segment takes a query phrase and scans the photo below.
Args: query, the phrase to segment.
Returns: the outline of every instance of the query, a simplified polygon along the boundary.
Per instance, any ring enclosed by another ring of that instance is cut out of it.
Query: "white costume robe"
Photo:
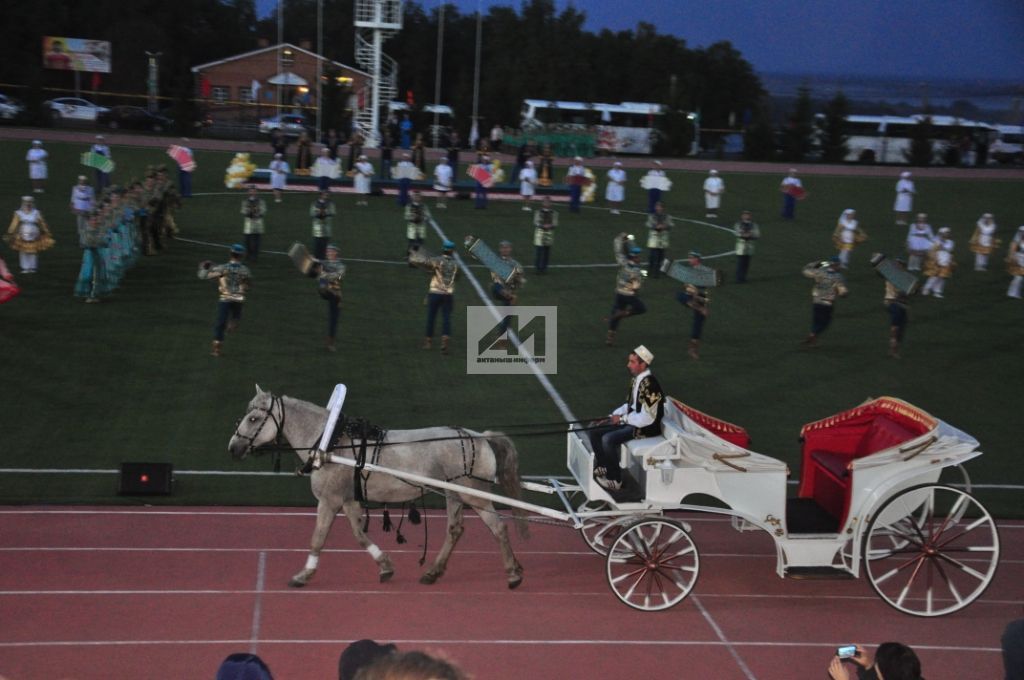
[[[915,192],[914,184],[912,180],[904,178],[899,180],[896,185],[896,196],[893,210],[896,212],[912,212],[913,200]]]
[[[453,173],[451,165],[447,163],[441,163],[436,166],[434,170],[434,176],[435,178],[434,189],[438,191],[445,192],[452,190],[452,183]]]
[[[355,164],[354,186],[357,194],[367,195],[371,193],[371,182],[374,171],[373,165],[369,161],[361,160]]]
[[[524,197],[532,197],[535,193],[535,187],[538,178],[536,170],[532,167],[525,167],[520,172],[518,177],[520,184],[520,195]]]
[[[607,172],[608,181],[606,186],[605,199],[610,202],[623,202],[625,197],[625,183],[627,178],[626,173],[621,167],[614,167]]]
[[[29,168],[29,178],[32,180],[46,180],[48,175],[47,164],[48,153],[44,149],[38,148],[32,148],[27,152],[26,157]]]
[[[271,188],[277,190],[281,190],[285,189],[287,177],[290,171],[290,167],[286,160],[275,160],[270,163],[271,181]]]
[[[725,190],[724,181],[719,177],[714,175],[706,178],[703,184],[703,187],[706,209],[710,211],[715,211],[721,206],[721,195]]]

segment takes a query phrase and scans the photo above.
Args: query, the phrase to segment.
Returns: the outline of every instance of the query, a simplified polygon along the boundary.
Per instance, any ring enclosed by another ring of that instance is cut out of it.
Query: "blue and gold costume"
[[[212,356],[220,356],[225,330],[235,330],[240,319],[245,296],[251,285],[251,272],[241,261],[245,251],[244,246],[236,244],[231,247],[231,261],[221,265],[213,265],[208,261],[201,263],[197,273],[198,278],[207,280],[215,278],[218,282],[219,301],[213,341]]]
[[[637,263],[641,249],[633,245],[627,245],[626,234],[619,234],[613,241],[614,253],[619,266],[616,281],[615,300],[610,315],[606,342],[607,346],[612,344],[621,319],[631,315],[639,315],[646,312],[646,308],[638,293],[643,281],[644,273]]]
[[[553,245],[555,229],[558,225],[558,213],[550,207],[549,201],[545,199],[543,206],[534,211],[534,225],[535,267],[539,275],[545,273],[548,267],[551,246]]]
[[[833,305],[837,297],[844,297],[848,292],[843,275],[839,271],[839,257],[832,257],[826,262],[812,262],[805,266],[802,272],[805,277],[813,279],[812,290],[812,319],[811,332],[802,344],[809,345],[816,344],[818,335],[828,328],[831,322],[833,310]]]

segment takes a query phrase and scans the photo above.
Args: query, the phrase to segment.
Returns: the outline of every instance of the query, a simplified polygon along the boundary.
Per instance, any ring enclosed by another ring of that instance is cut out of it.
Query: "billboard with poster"
[[[111,73],[111,43],[107,41],[63,37],[43,36],[43,64],[45,68],[98,73]]]

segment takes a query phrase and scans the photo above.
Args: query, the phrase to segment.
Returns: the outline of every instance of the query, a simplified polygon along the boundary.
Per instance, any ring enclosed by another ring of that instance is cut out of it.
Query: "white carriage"
[[[788,466],[784,462],[749,450],[749,437],[743,428],[712,417],[669,397],[666,401],[661,436],[632,440],[622,447],[620,462],[628,484],[614,497],[594,480],[594,455],[583,427],[571,426],[567,436],[567,464],[576,484],[554,478],[522,484],[525,489],[558,496],[564,511],[366,463],[365,469],[391,474],[420,485],[465,493],[573,524],[593,550],[606,558],[607,581],[617,597],[630,607],[648,611],[668,609],[685,599],[696,585],[701,561],[688,524],[673,512],[696,512],[726,515],[738,531],[765,530],[773,538],[776,549],[776,573],[782,577],[806,574],[857,577],[863,572],[881,599],[906,614],[930,617],[957,612],[980,597],[993,578],[999,560],[999,537],[994,519],[970,493],[970,481],[961,464],[981,454],[976,439],[906,402],[885,396],[802,427],[801,483],[796,497],[787,497]],[[353,466],[351,459],[331,455],[329,461]],[[721,505],[697,504],[710,496]]]

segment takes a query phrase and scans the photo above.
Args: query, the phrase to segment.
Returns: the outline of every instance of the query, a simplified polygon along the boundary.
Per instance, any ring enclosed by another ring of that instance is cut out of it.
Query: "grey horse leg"
[[[293,576],[289,583],[290,587],[304,587],[317,571],[320,554],[334,520],[340,508],[329,504],[326,500],[322,499],[318,501],[316,525],[311,540],[311,547],[306,564],[302,570]]]
[[[507,576],[508,589],[514,589],[521,585],[523,568],[515,558],[508,536],[507,528],[490,501],[484,502],[476,498],[470,504],[490,530],[499,544],[503,562]]]
[[[387,582],[393,575],[394,569],[389,557],[374,543],[368,537],[362,528],[362,509],[359,503],[353,499],[343,502],[343,510],[350,523],[354,536],[359,544],[370,554],[378,565],[380,582]]]
[[[447,500],[447,531],[443,545],[430,569],[421,576],[420,583],[429,585],[435,583],[438,578],[444,574],[449,558],[464,530],[463,523],[463,511],[464,503],[459,497],[449,496]]]

